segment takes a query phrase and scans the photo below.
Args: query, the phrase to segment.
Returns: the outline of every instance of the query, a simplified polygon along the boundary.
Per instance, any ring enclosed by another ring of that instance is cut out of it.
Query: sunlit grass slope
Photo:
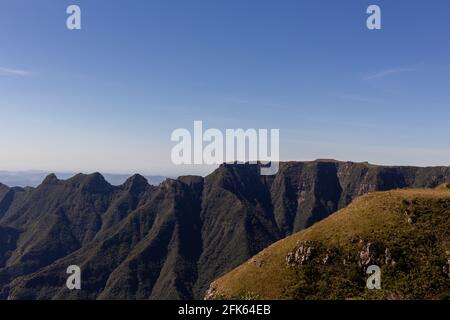
[[[275,243],[242,265],[215,281],[208,290],[207,298],[218,299],[226,298],[237,299],[448,299],[450,295],[450,185],[444,185],[434,189],[412,189],[373,193],[360,197],[347,207],[324,220],[301,232]],[[365,287],[368,276],[365,271],[369,265],[378,265],[381,269],[382,290],[370,290]]]

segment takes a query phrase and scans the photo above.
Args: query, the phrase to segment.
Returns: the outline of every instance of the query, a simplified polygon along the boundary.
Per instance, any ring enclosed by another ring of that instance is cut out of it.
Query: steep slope
[[[5,210],[0,221],[0,225],[11,229],[20,235],[14,245],[14,249],[3,266],[0,270],[0,287],[19,276],[32,273],[56,261],[89,244],[102,228],[104,217],[107,224],[112,211],[122,212],[122,216],[126,216],[132,208],[121,208],[117,199],[128,193],[126,189],[121,187],[113,187],[106,182],[100,174],[84,175],[80,174],[66,181],[60,181],[53,175],[48,176],[38,188],[26,190],[11,189],[13,193],[7,206],[3,200]]]
[[[195,270],[195,261],[197,257],[195,239],[199,233],[192,229],[198,228],[199,205],[188,187],[179,181],[168,180],[153,194],[148,202],[132,212],[118,225],[98,235],[99,240],[95,240],[88,246],[32,275],[18,278],[7,288],[9,297],[13,299],[27,299],[31,298],[46,299],[54,298],[91,299],[142,299],[152,297],[153,288],[158,288],[167,295],[159,298],[183,299],[187,296],[182,294],[190,291],[193,280],[189,280]],[[83,270],[83,290],[71,292],[59,284],[64,284],[67,277],[65,273],[67,266],[76,264]]]
[[[0,184],[0,199],[3,199],[6,194],[10,189],[9,187],[1,183]]]
[[[25,193],[25,189],[19,188],[20,187],[10,188],[2,184],[0,184],[0,221],[8,210],[11,208],[13,202],[18,199],[19,199],[20,202],[21,196]]]
[[[282,163],[276,176],[261,176],[257,165],[224,164],[206,178],[190,176],[166,181],[157,187],[150,186],[143,177],[136,175],[120,186],[111,186],[100,174],[82,175],[63,181],[50,174],[39,187],[25,189],[0,186],[0,298],[25,299],[81,298],[86,299],[183,299],[202,298],[211,281],[231,270],[274,242],[311,225],[350,203],[353,199],[370,191],[409,187],[433,187],[450,180],[450,168],[382,167],[368,164],[321,160],[310,162],[296,162]],[[67,267],[74,264],[81,267],[83,274],[83,291],[68,291],[65,285]]]
[[[212,279],[237,266],[267,246],[280,238],[280,234],[273,215],[273,210],[268,189],[260,175],[257,166],[230,166],[224,165],[205,179],[205,187],[203,193],[202,210],[201,214],[202,226],[201,232],[203,243],[203,250],[198,262],[198,278],[195,289],[194,296],[200,298]]]
[[[341,162],[330,160],[320,160],[311,162],[290,162],[282,164],[278,173],[273,180],[270,191],[274,208],[274,213],[278,226],[285,236],[301,230],[321,220],[337,210],[346,207],[353,199],[369,192],[380,191],[409,187],[422,188],[435,187],[450,180],[450,167],[432,167],[428,168],[412,167],[391,167],[377,166],[366,163]]]
[[[309,228],[276,243],[267,248],[244,264],[211,284],[206,298],[300,299],[441,299],[450,297],[450,184],[436,189],[411,189],[372,193],[356,200],[348,207]],[[378,265],[381,269],[382,290],[367,290],[365,269],[370,265]]]

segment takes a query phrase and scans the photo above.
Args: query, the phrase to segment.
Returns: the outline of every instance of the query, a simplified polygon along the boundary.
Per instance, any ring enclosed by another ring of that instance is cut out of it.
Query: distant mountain
[[[49,172],[41,171],[0,171],[0,182],[8,186],[13,187],[36,187],[44,180],[46,176],[50,174]],[[121,174],[111,174],[107,173],[103,174],[104,178],[112,185],[120,185],[124,183],[131,175]],[[158,185],[167,178],[160,176],[145,176],[151,185]],[[56,173],[56,176],[61,179],[68,179],[74,175],[74,173],[62,172],[60,173]]]
[[[274,242],[310,226],[349,204],[355,198],[372,191],[411,187],[434,187],[450,180],[450,167],[386,167],[367,164],[321,160],[323,161],[282,163],[276,176],[261,176],[257,165],[225,164],[206,177],[185,176],[174,180],[168,179],[156,187],[149,185],[144,177],[135,175],[119,186],[113,186],[100,174],[85,175],[79,174],[64,181],[51,174],[36,188],[10,188],[0,184],[0,299],[184,299],[201,298],[212,281],[241,264]],[[79,265],[82,271],[82,291],[69,291],[65,286],[68,265]]]
[[[339,299],[450,299],[450,184],[436,189],[412,189],[373,193],[359,198],[346,208],[309,228],[272,245],[242,265],[219,279],[212,284],[206,296],[210,299],[306,299],[310,300]],[[380,269],[380,283],[379,290],[365,288],[369,277],[366,273],[367,267],[377,265]]]

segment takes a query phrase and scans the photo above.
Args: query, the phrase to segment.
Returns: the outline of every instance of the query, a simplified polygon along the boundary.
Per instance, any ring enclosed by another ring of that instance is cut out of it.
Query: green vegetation
[[[262,299],[450,299],[450,275],[449,271],[450,247],[450,185],[446,184],[433,189],[411,189],[372,193],[357,199],[351,205],[311,227],[272,245],[247,262],[213,283],[209,291],[212,297],[230,298],[243,296],[248,292]],[[366,288],[366,266],[375,264],[381,268],[382,290],[370,290]]]

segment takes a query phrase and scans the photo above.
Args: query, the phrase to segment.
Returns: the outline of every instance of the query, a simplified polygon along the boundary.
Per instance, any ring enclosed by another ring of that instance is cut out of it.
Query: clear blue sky
[[[183,172],[204,173],[206,169],[173,167],[170,163],[170,133],[177,128],[192,128],[193,120],[203,120],[206,127],[224,128],[279,128],[281,132],[281,157],[285,160],[304,160],[324,158],[404,165],[450,165],[449,119],[450,113],[450,0],[398,0],[393,1],[333,0],[266,0],[113,0],[38,0],[0,0],[0,170],[44,169],[49,170],[128,172],[173,175]],[[77,3],[82,8],[82,31],[66,30],[66,6]],[[366,27],[366,9],[372,3],[382,7],[382,31],[369,31]]]

